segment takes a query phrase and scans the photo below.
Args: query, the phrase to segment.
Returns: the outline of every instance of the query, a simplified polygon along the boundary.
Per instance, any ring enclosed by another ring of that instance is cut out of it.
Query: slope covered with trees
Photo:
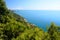
[[[60,38],[60,27],[53,24],[51,24],[50,28],[48,28],[47,32],[45,32],[40,28],[39,28],[36,26],[30,23],[26,22],[26,20],[22,17],[18,15],[12,11],[7,8],[5,3],[4,0],[0,0],[0,40],[59,40]]]

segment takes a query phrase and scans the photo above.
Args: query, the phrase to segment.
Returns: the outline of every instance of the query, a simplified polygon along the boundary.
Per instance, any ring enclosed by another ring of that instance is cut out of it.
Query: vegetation
[[[4,0],[0,0],[0,40],[60,40],[60,27],[55,25],[53,22],[49,28],[48,28],[47,32],[45,32],[41,29],[34,25],[27,22],[26,21],[23,17],[20,16],[13,12],[14,11],[8,10],[8,9],[5,4]]]

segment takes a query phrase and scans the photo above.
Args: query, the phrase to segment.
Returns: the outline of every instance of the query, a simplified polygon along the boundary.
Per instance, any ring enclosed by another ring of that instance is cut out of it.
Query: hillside
[[[42,29],[40,29],[32,24],[27,22],[26,21],[24,18],[19,15],[18,15],[12,11],[7,8],[5,3],[4,0],[0,0],[0,39],[3,40],[11,40],[15,39],[19,40],[25,40],[25,36],[28,37],[27,40],[33,40],[34,39],[30,37],[34,37],[32,36],[36,34],[33,34],[37,32],[35,31],[41,31],[43,33]],[[30,34],[30,35],[29,36],[29,34]],[[21,39],[19,39],[19,38],[20,38]],[[32,39],[30,39],[30,38],[31,38]]]
[[[22,16],[18,15],[11,10],[8,9],[4,1],[5,0],[0,0],[0,40],[60,40],[60,34],[59,36],[60,32],[60,27],[55,25],[55,24],[52,23],[50,27],[48,28],[47,32],[45,32],[40,28],[39,28],[36,26],[26,21]]]

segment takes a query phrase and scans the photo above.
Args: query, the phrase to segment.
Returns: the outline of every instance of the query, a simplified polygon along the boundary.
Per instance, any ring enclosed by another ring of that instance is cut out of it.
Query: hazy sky
[[[14,9],[27,10],[60,10],[60,0],[5,0],[8,8],[10,9]]]

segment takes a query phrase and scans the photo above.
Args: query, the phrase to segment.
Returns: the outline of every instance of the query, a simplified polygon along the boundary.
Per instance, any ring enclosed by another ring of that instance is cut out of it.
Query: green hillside
[[[0,40],[60,40],[60,27],[53,24],[51,24],[50,28],[47,28],[47,32],[44,32],[43,29],[39,28],[36,26],[26,21],[22,16],[18,15],[11,10],[8,9],[4,1],[5,0],[0,0]]]

